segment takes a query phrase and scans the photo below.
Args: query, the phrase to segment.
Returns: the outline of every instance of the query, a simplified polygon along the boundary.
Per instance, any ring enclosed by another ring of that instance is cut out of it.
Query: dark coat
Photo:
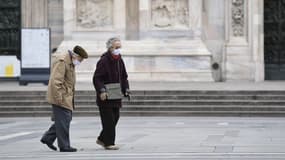
[[[100,98],[100,93],[102,93],[105,89],[105,84],[113,83],[117,83],[121,82],[121,85],[122,93],[125,94],[127,89],[129,89],[129,86],[128,77],[123,59],[122,60],[121,55],[119,59],[114,59],[109,51],[107,51],[102,55],[100,59],[97,63],[96,69],[94,73],[93,80],[93,84],[96,90],[97,95],[97,99],[96,101],[98,106],[101,107],[122,107],[122,103],[121,100],[110,100],[102,101]],[[119,76],[121,79],[121,81],[119,81]]]

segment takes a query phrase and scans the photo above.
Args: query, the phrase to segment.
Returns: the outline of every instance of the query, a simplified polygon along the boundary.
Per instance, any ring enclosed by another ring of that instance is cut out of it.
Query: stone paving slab
[[[121,149],[117,151],[107,151],[103,149],[95,143],[96,139],[101,127],[99,117],[74,117],[71,126],[71,144],[80,150],[76,153],[63,153],[51,151],[39,142],[41,136],[51,123],[49,118],[0,118],[0,160],[39,160],[49,160],[64,159],[69,160],[106,159],[124,160],[129,159],[176,159],[227,160],[245,160],[243,159],[266,160],[285,159],[285,118],[255,117],[156,117],[121,117],[117,130],[117,143]]]

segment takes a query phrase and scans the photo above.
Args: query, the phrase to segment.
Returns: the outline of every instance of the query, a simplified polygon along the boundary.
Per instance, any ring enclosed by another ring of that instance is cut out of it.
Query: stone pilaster
[[[188,4],[189,8],[189,22],[190,28],[193,32],[194,36],[194,38],[198,38],[199,40],[201,38],[202,28],[202,1],[200,0],[189,0]]]
[[[22,27],[47,27],[48,25],[48,0],[22,0]]]
[[[250,11],[252,22],[251,20],[252,26],[252,50],[254,65],[254,70],[255,74],[254,75],[254,80],[257,82],[264,81],[265,79],[265,72],[264,53],[264,23],[263,19],[264,15],[264,1],[262,0],[252,0],[251,2],[251,6],[252,6]]]
[[[63,0],[48,0],[48,26],[50,27],[51,31],[51,48],[55,48],[59,46],[63,39]]]
[[[139,40],[139,0],[126,0],[126,34],[126,39],[129,40]]]
[[[212,59],[212,68],[213,78],[217,81],[223,81],[222,73],[223,59],[223,52],[225,41],[225,1],[221,0],[204,0],[203,3],[203,26],[202,24],[203,29],[202,36],[203,40],[207,47],[212,53],[213,54]]]
[[[250,45],[251,43],[251,32],[250,23],[251,19],[248,15],[250,6],[251,6],[251,1],[243,0],[226,0],[226,40],[224,62],[224,76],[226,81],[233,80],[254,80],[254,72],[253,68],[254,68],[251,49]]]

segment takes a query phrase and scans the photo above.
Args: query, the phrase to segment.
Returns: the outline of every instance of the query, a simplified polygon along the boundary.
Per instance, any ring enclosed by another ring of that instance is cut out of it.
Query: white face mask
[[[77,66],[81,64],[81,62],[79,60],[75,59],[73,61],[74,66]]]
[[[119,55],[121,53],[121,49],[120,48],[118,49],[113,50],[113,52],[111,52],[115,55]]]

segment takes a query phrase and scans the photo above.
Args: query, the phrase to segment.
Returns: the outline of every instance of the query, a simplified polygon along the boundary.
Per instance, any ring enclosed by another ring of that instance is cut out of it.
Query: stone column
[[[48,25],[48,0],[22,0],[22,27],[47,27]]]
[[[245,0],[226,0],[226,40],[224,62],[224,76],[226,81],[235,80],[254,80],[254,70],[253,59],[251,49],[251,28],[249,27],[251,19],[248,15],[248,11],[250,7],[251,1]]]

